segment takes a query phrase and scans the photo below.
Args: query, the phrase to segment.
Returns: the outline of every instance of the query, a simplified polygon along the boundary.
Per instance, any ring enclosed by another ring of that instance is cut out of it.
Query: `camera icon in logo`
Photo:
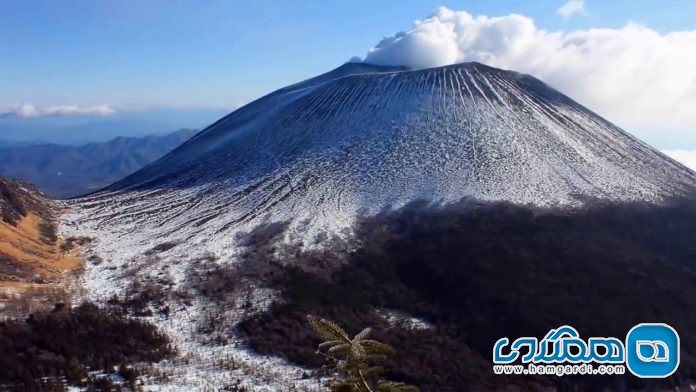
[[[664,378],[673,374],[678,368],[680,361],[680,341],[678,333],[669,325],[658,323],[643,323],[635,326],[627,334],[625,343],[626,353],[626,364],[629,371],[640,378]]]

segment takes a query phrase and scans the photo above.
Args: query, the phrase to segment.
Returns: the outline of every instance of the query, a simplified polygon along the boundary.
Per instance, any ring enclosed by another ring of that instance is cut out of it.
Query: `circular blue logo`
[[[678,368],[680,361],[680,341],[678,333],[670,325],[659,323],[641,323],[632,328],[627,334],[625,343],[627,368],[633,374],[642,378],[665,378],[673,374]]]

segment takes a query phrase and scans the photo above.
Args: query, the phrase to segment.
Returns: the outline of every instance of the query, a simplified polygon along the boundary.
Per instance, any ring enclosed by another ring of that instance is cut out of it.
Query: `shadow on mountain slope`
[[[397,347],[398,353],[387,365],[385,377],[418,385],[425,391],[442,391],[498,389],[510,384],[528,388],[553,384],[561,390],[601,390],[607,387],[618,390],[685,385],[696,376],[696,325],[693,301],[696,295],[696,203],[676,201],[666,206],[597,203],[583,210],[538,209],[501,203],[483,204],[467,201],[439,207],[422,202],[360,220],[351,243],[338,243],[330,249],[309,251],[273,244],[283,226],[259,227],[253,246],[241,267],[224,279],[237,283],[249,278],[280,291],[284,300],[262,313],[248,317],[239,325],[257,352],[285,357],[294,363],[317,368],[324,362],[314,352],[317,342],[304,318],[309,313],[336,320],[353,334],[366,326],[374,326],[377,338]],[[640,322],[665,322],[681,333],[681,365],[676,374],[666,380],[646,381],[631,376],[522,378],[492,375],[490,359],[494,342],[501,337],[543,336],[551,329],[566,324],[576,327],[584,339],[594,336],[615,336],[622,339],[630,328]],[[416,327],[407,321],[411,315],[431,325]],[[384,314],[406,315],[402,323]],[[231,282],[226,288],[233,290],[240,285]]]

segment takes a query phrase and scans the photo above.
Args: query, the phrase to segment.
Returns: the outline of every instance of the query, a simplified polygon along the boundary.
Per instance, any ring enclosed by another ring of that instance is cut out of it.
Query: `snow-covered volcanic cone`
[[[388,206],[397,207],[417,198],[446,202],[468,197],[547,206],[577,204],[588,198],[655,201],[691,193],[696,185],[695,174],[535,78],[474,63],[419,70],[407,70],[349,63],[321,76],[281,89],[241,108],[212,125],[167,156],[97,194],[78,200],[75,206],[81,222],[98,231],[117,235],[119,244],[151,243],[168,239],[207,242],[212,249],[229,246],[233,233],[265,221],[307,222],[311,229],[338,229],[349,225],[356,214],[376,212]]]
[[[160,160],[100,192],[69,202],[70,209],[61,228],[63,235],[97,237],[93,250],[103,262],[89,264],[83,277],[89,297],[99,301],[124,292],[133,281],[157,282],[171,290],[186,289],[191,274],[214,262],[234,262],[239,251],[236,234],[266,222],[291,221],[287,235],[306,242],[324,231],[339,233],[353,223],[358,215],[376,213],[388,207],[397,208],[419,198],[445,203],[467,198],[544,206],[579,206],[588,200],[663,202],[671,198],[692,197],[696,188],[696,174],[635,138],[533,77],[491,68],[474,62],[432,69],[409,70],[348,63],[327,74],[281,89],[239,109],[215,123]],[[231,345],[213,348],[202,342],[196,324],[205,319],[210,303],[199,297],[191,304],[171,303],[171,316],[153,319],[173,337],[183,360],[166,368],[172,389],[215,388],[232,378],[243,379],[246,384],[283,390],[304,383],[301,369],[287,367],[278,359],[270,360],[250,354],[241,338]],[[274,293],[257,287],[240,299],[262,308]],[[220,371],[211,364],[235,360],[236,372]],[[223,312],[232,326],[241,316],[233,306]],[[258,373],[259,366],[271,373]]]

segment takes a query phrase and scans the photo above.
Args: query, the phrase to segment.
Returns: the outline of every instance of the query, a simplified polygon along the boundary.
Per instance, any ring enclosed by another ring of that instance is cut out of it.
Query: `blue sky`
[[[584,11],[564,19],[557,11],[568,1],[583,3],[583,0],[353,0],[349,1],[289,0],[220,1],[128,0],[0,0],[0,114],[16,113],[21,104],[21,113],[44,116],[57,113],[83,116],[95,108],[102,117],[112,107],[119,116],[143,116],[166,123],[161,129],[168,129],[172,123],[198,127],[243,104],[273,90],[332,69],[356,55],[363,56],[384,37],[413,28],[413,20],[428,18],[439,5],[473,15],[506,16],[514,12],[523,15],[535,25],[526,42],[519,41],[514,28],[524,27],[521,21],[506,17],[499,23],[480,23],[479,48],[460,48],[459,56],[467,61],[478,59],[480,45],[498,47],[486,49],[492,65],[533,74],[655,146],[665,149],[696,149],[696,9],[695,0],[584,0]],[[588,57],[572,61],[566,52],[569,46],[582,47]],[[535,59],[535,43],[540,49],[547,45],[559,46]],[[526,46],[527,57],[516,56],[518,45]],[[195,113],[188,122],[178,120],[188,113]],[[640,29],[626,27],[630,23],[640,25]],[[177,110],[180,115],[163,118]]]
[[[133,108],[159,106],[229,108],[287,84],[328,70],[356,55],[362,56],[383,37],[409,27],[413,20],[423,18],[439,5],[476,14],[501,15],[516,12],[532,17],[541,28],[552,30],[569,30],[594,26],[621,27],[629,21],[637,21],[659,31],[695,28],[696,1],[654,1],[640,0],[586,1],[592,15],[565,21],[555,12],[563,1],[492,0],[482,1],[381,1],[370,0],[334,1],[276,1],[266,0],[244,1],[84,0],[74,1],[46,0],[17,0],[0,2],[0,94],[0,107],[31,103],[36,105],[89,104],[110,104]]]

